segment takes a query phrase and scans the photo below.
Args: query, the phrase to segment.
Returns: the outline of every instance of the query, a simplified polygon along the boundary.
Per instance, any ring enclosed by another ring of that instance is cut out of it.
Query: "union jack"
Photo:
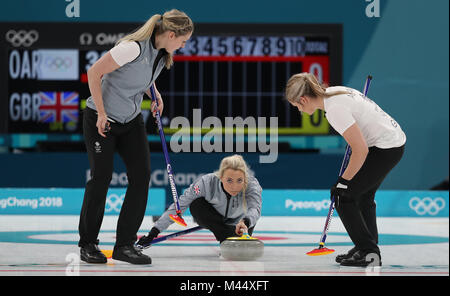
[[[194,189],[194,191],[196,194],[197,195],[201,194],[200,193],[200,189],[198,185],[195,185],[193,189]]]
[[[40,119],[39,121],[44,123],[59,122],[65,123],[68,122],[78,122],[79,108],[78,109],[79,101],[79,94],[76,92],[39,92],[40,99],[41,99],[39,108],[40,112]]]

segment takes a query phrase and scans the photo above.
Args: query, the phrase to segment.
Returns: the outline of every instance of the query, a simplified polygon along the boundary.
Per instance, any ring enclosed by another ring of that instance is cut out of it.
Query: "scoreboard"
[[[326,85],[340,85],[342,81],[342,26],[337,24],[201,24],[195,24],[194,34],[184,48],[174,53],[174,65],[169,71],[163,70],[156,83],[165,103],[163,117],[166,133],[176,132],[168,128],[172,119],[181,116],[193,122],[193,109],[200,109],[203,118],[214,116],[224,122],[226,117],[278,117],[278,133],[293,135],[326,135],[335,133],[329,125],[321,112],[312,115],[300,114],[283,99],[286,82],[293,73],[312,72]],[[87,69],[113,46],[117,40],[142,25],[138,23],[0,23],[0,133],[56,133],[73,134],[82,132],[82,111],[90,94],[87,82]],[[149,133],[156,133],[154,121],[149,119],[150,99],[145,96],[142,105],[143,113]]]

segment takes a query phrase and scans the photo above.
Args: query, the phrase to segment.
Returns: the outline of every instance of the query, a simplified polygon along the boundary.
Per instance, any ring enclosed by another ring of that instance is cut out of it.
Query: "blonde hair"
[[[158,35],[166,32],[167,31],[173,31],[176,37],[183,36],[193,32],[194,28],[192,20],[183,12],[176,9],[173,9],[162,14],[164,15],[156,14],[149,18],[145,24],[140,27],[135,31],[125,36],[117,41],[116,44],[118,44],[123,41],[141,41],[149,39],[152,35],[154,31]],[[173,57],[172,53],[169,53],[165,65],[168,70],[173,64]]]
[[[226,170],[229,169],[242,171],[244,175],[244,184],[242,192],[243,194],[243,204],[244,212],[247,212],[247,205],[245,197],[245,192],[247,188],[248,183],[249,175],[248,171],[249,167],[241,155],[236,154],[234,155],[223,158],[220,164],[219,170],[215,172],[216,176],[220,179],[222,178]]]
[[[285,91],[285,98],[290,102],[299,102],[301,96],[307,96],[311,98],[316,98],[320,97],[325,98],[341,94],[346,94],[349,92],[343,91],[326,92],[326,88],[320,84],[315,75],[305,72],[301,73],[295,74],[288,80]]]

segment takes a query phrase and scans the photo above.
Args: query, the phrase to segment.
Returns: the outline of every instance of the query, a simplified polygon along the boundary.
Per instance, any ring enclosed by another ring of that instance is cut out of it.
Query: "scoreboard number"
[[[86,72],[87,72],[92,65],[101,57],[109,51],[103,51],[100,53],[99,51],[93,50],[89,50],[91,51],[87,51],[85,55],[85,58],[87,62],[84,68]]]
[[[224,36],[220,37],[214,36],[193,36],[186,44],[185,48],[178,50],[176,54],[179,55],[205,56],[303,56],[310,54],[327,55],[329,50],[328,42],[324,40],[320,41],[309,41],[303,36],[282,37],[270,36]]]

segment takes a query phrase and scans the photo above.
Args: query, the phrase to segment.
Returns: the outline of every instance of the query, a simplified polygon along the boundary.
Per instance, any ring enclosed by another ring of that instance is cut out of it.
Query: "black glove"
[[[335,185],[331,188],[330,192],[331,194],[331,198],[334,196],[336,206],[339,206],[339,203],[351,202],[352,200],[351,198],[350,181],[345,179],[341,177],[339,177]]]
[[[145,236],[141,237],[137,243],[136,242],[136,247],[137,247],[141,249],[145,249],[149,247],[150,247],[151,243],[153,240],[153,239],[157,237],[160,232],[156,227],[153,227],[149,233]]]

